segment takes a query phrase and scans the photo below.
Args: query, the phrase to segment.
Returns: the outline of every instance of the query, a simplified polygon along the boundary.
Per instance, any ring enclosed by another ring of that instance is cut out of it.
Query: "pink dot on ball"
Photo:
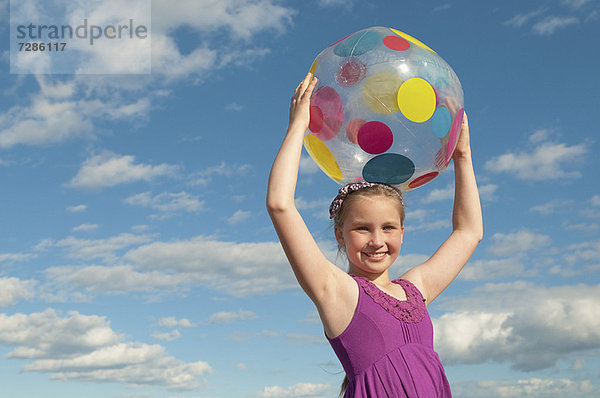
[[[409,49],[410,48],[410,44],[408,41],[401,37],[397,36],[386,36],[383,40],[384,45],[389,48],[396,51],[404,51]]]
[[[343,106],[342,99],[335,89],[329,86],[322,86],[315,91],[311,99],[311,107],[317,107],[321,110],[322,126],[319,131],[313,133],[321,140],[326,141],[335,137],[340,131],[344,117]],[[318,123],[317,115],[315,115],[315,123]]]
[[[346,133],[348,140],[354,144],[358,144],[358,133],[359,129],[367,122],[364,119],[360,118],[356,118],[349,121],[346,127]]]
[[[335,77],[338,84],[344,87],[350,87],[355,85],[364,79],[366,72],[366,66],[362,62],[357,59],[348,59],[341,65],[337,72]]]
[[[436,167],[440,170],[441,170],[445,169],[447,165],[446,162],[446,147],[442,146],[438,152],[436,154],[434,162]]]
[[[435,178],[439,175],[439,172],[435,171],[434,171],[421,176],[417,178],[410,183],[409,184],[409,188],[413,189],[421,186],[429,182]]]
[[[358,144],[364,151],[370,154],[380,154],[388,150],[391,146],[393,142],[393,134],[391,129],[384,123],[377,121],[372,121],[364,124],[358,131]]]
[[[457,113],[454,119],[451,130],[449,134],[449,138],[448,140],[446,152],[446,167],[450,163],[459,137],[462,125],[462,122],[464,114],[464,108],[461,108]]]
[[[310,115],[309,130],[314,133],[318,133],[322,129],[323,123],[323,113],[319,107],[315,106],[311,106],[310,109]]]

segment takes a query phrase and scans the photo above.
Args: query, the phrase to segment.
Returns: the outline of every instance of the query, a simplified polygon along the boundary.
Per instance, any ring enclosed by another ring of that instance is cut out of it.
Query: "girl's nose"
[[[377,231],[371,234],[371,238],[369,244],[373,246],[374,247],[380,247],[384,245],[384,241],[383,236],[384,235]]]

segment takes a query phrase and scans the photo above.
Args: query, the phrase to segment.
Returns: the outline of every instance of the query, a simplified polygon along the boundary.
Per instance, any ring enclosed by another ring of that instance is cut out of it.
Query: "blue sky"
[[[411,34],[437,51],[454,69],[462,83],[470,124],[474,162],[484,210],[485,238],[458,280],[429,307],[436,329],[436,345],[456,397],[594,397],[600,395],[600,168],[598,135],[600,3],[596,0],[486,1],[189,0],[152,2],[152,73],[143,75],[38,75],[9,73],[9,1],[0,1],[3,25],[0,127],[0,395],[8,397],[336,397],[343,371],[324,337],[315,309],[298,287],[279,246],[264,207],[267,173],[286,129],[290,94],[320,51],[338,39],[368,26],[389,26]],[[449,233],[453,181],[451,167],[432,183],[407,194],[406,233],[402,253],[392,270],[395,275],[429,257]],[[326,210],[338,188],[305,154],[300,171],[296,202],[323,250],[340,264]],[[125,2],[86,2],[87,13],[106,3],[115,15],[127,15]],[[102,54],[105,64],[128,62],[125,54]]]

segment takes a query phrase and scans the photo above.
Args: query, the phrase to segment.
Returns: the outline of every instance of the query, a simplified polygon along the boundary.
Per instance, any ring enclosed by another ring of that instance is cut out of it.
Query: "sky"
[[[0,138],[0,397],[186,397],[217,398],[242,397],[336,397],[344,373],[326,339],[314,307],[297,285],[267,215],[264,202],[269,169],[286,131],[290,95],[320,51],[344,36],[370,26],[387,26],[406,32],[430,46],[451,65],[461,81],[470,124],[472,152],[484,213],[485,238],[457,280],[429,308],[435,327],[435,344],[456,397],[598,397],[600,393],[600,186],[599,130],[600,4],[597,0],[488,1],[312,0],[153,0],[151,10],[151,60],[133,51],[96,46],[86,59],[95,70],[76,69],[58,74],[10,73],[12,56],[9,0],[0,1],[2,59]],[[390,272],[395,277],[429,257],[451,232],[453,173],[451,166],[434,181],[407,194],[406,230],[402,252]],[[339,188],[303,153],[295,202],[325,254],[344,269],[344,258],[338,255],[326,209]],[[123,1],[75,1],[69,7],[86,15],[128,16],[131,8]],[[32,0],[23,0],[34,23],[45,14]]]

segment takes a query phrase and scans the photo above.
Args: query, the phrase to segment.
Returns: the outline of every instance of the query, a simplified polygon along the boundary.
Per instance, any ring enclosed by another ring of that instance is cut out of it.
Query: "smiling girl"
[[[455,177],[455,194],[451,235],[428,260],[404,273],[400,278],[391,280],[388,271],[400,253],[404,232],[404,207],[401,193],[391,186],[363,181],[343,186],[329,208],[338,245],[345,250],[349,263],[349,273],[345,272],[329,261],[321,252],[295,206],[294,198],[304,133],[309,125],[310,97],[317,81],[309,74],[297,87],[291,100],[289,124],[285,138],[274,162],[270,175],[267,196],[267,208],[284,250],[299,284],[316,305],[328,339],[345,370],[344,397],[451,397],[450,387],[438,356],[433,349],[433,327],[426,308],[455,278],[469,259],[483,235],[481,208],[471,157],[468,122],[465,114],[460,136],[453,156]]]

